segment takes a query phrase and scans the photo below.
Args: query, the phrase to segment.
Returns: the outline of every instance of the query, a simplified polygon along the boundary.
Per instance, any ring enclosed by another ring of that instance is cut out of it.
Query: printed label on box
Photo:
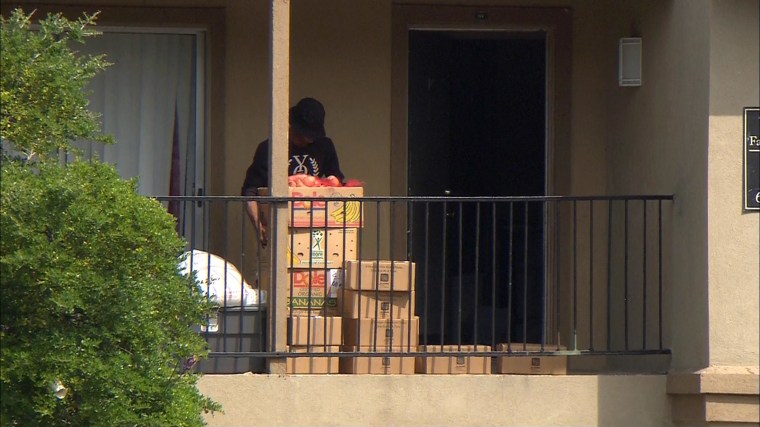
[[[358,244],[358,230],[354,228],[341,228],[327,229],[323,228],[313,229],[307,228],[303,229],[295,228],[290,230],[288,238],[288,256],[289,268],[324,268],[326,263],[328,268],[337,268],[342,266],[344,261],[356,259]]]
[[[338,298],[339,292],[342,287],[342,269],[293,269],[290,274],[292,282],[288,284],[288,295],[286,305],[297,315],[309,315],[309,309],[313,310],[310,315],[327,314],[335,315],[338,311]],[[320,308],[326,308],[328,312],[318,313]]]

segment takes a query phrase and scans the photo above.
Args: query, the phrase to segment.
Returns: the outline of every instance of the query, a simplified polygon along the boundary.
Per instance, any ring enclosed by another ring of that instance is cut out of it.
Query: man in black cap
[[[305,174],[320,177],[336,176],[343,183],[344,176],[340,169],[338,158],[333,141],[326,136],[324,125],[325,113],[323,105],[317,100],[313,98],[303,98],[289,110],[289,156],[288,175]],[[268,187],[268,150],[269,141],[265,140],[259,144],[255,152],[252,164],[248,167],[241,192],[243,196],[256,196],[258,187]],[[262,244],[266,245],[267,239],[267,225],[263,218],[259,218],[256,202],[248,202],[247,212],[254,225],[259,229]]]

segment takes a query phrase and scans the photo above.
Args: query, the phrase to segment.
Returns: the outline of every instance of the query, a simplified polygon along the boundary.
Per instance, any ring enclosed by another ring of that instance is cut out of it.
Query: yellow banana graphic
[[[346,205],[341,202],[339,206],[330,214],[334,219],[336,223],[344,223],[345,211],[345,206]]]
[[[292,261],[292,265],[299,265],[301,264],[301,260],[297,255],[293,254],[289,246],[287,252],[288,259],[289,257]]]
[[[340,205],[330,214],[334,219],[336,223],[354,223],[359,221],[361,217],[361,211],[360,202],[340,202]]]
[[[359,202],[348,202],[346,208],[346,221],[349,222],[354,223],[359,221],[361,217],[361,208]]]

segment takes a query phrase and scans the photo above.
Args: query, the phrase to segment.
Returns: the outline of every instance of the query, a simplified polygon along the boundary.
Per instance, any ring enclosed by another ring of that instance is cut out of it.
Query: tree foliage
[[[186,243],[176,234],[174,219],[159,202],[137,194],[135,180],[124,181],[112,166],[97,162],[76,162],[63,166],[42,156],[35,161],[2,157],[0,186],[0,426],[203,426],[202,412],[221,409],[218,405],[200,394],[196,386],[198,377],[183,366],[188,359],[206,355],[206,343],[194,329],[213,311],[192,278],[181,275],[178,267]],[[6,110],[5,98],[18,103],[31,89],[5,76],[10,68],[17,72],[26,68],[5,61],[25,61],[29,58],[67,70],[83,63],[62,51],[61,39],[86,30],[59,17],[47,18],[55,28],[69,29],[25,46],[17,41],[34,39],[29,35],[8,33],[29,31],[29,17],[14,11],[13,18],[2,21],[2,48],[3,138],[9,138],[17,148],[40,154],[68,145],[72,138],[91,137],[99,131],[88,114],[80,112],[73,116],[51,114],[31,119],[19,110],[39,114],[81,106],[80,94],[60,81],[55,71],[35,70],[36,91],[47,98],[26,110],[19,105]],[[67,58],[68,64],[55,61],[46,57]]]
[[[82,138],[111,143],[110,137],[99,133],[100,127],[97,114],[87,109],[88,101],[85,87],[94,76],[108,65],[103,56],[78,55],[71,47],[98,33],[91,28],[95,21],[95,15],[82,17],[73,22],[58,14],[50,15],[39,21],[39,28],[32,30],[31,14],[27,16],[21,9],[15,9],[8,18],[2,17],[1,42],[2,46],[1,103],[0,138],[13,143],[15,149],[31,159],[38,155],[44,158],[59,149],[70,150],[72,141]]]

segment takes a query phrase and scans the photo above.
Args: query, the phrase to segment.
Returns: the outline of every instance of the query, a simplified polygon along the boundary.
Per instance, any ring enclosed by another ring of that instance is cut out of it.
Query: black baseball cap
[[[321,102],[313,98],[306,97],[302,99],[294,106],[289,109],[289,118],[290,124],[297,131],[306,137],[312,140],[325,137],[326,135],[324,126],[325,110]]]

